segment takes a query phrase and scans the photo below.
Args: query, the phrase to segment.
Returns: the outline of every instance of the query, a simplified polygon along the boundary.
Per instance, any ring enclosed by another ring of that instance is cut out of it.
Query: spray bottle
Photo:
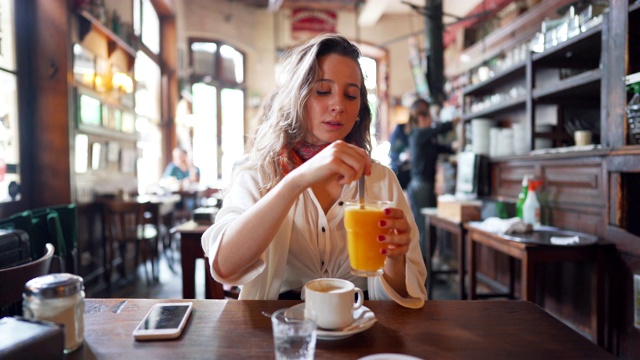
[[[522,208],[523,221],[524,223],[533,225],[535,227],[541,225],[541,209],[540,204],[537,197],[536,190],[542,183],[541,181],[537,180],[530,180],[528,186],[528,192]]]
[[[521,191],[518,195],[516,206],[516,215],[518,218],[523,219],[523,205],[526,199],[528,190],[528,177],[525,175],[523,178]]]

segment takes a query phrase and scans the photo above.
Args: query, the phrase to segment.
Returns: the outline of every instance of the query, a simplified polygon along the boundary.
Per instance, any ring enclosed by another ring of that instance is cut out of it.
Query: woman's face
[[[362,80],[360,75],[359,64],[347,57],[335,54],[329,54],[319,58],[320,76],[312,86],[311,94],[306,104],[305,111],[307,130],[305,137],[306,142],[317,145],[325,144],[344,139],[349,133],[355,124],[359,111],[361,102],[360,93],[360,87]]]

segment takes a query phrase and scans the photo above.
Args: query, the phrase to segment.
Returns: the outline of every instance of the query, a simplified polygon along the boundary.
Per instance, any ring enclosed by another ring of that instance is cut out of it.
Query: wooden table
[[[457,273],[459,281],[458,286],[459,299],[466,299],[465,280],[465,264],[466,260],[465,255],[465,242],[466,230],[463,225],[463,223],[457,222],[441,217],[437,215],[437,208],[424,208],[420,210],[425,219],[425,228],[428,234],[425,238],[425,248],[426,254],[423,254],[428,273],[427,283],[427,287],[429,299],[432,299],[433,279],[433,275],[444,273]],[[433,270],[432,261],[430,254],[431,244],[437,237],[436,229],[444,230],[450,233],[457,244],[457,261],[458,265],[456,270]]]
[[[427,359],[612,359],[612,355],[550,315],[533,303],[522,301],[428,301],[422,309],[408,309],[389,301],[365,301],[365,305],[374,312],[378,320],[370,329],[342,340],[317,340],[315,359],[348,359],[353,360],[366,355],[378,353],[401,353]],[[262,311],[270,312],[294,305],[298,301],[194,300],[194,310],[180,339],[169,341],[135,342],[131,333],[154,303],[177,300],[129,299],[87,299],[85,306],[85,343],[79,350],[69,355],[67,359],[110,359],[114,358],[147,359],[274,359],[273,339],[270,319],[262,315]]]
[[[204,259],[205,267],[205,297],[208,299],[225,299],[224,289],[221,284],[214,280],[211,275],[209,269],[209,260],[205,255],[201,245],[201,239],[202,235],[210,226],[210,224],[201,225],[191,220],[175,227],[174,230],[180,234],[181,244],[182,283],[183,287],[183,299],[195,299],[195,264],[197,259]]]
[[[476,255],[477,245],[480,244],[519,260],[521,264],[521,299],[536,302],[536,266],[542,263],[572,261],[584,261],[593,263],[591,301],[593,312],[590,332],[593,339],[599,344],[604,344],[604,334],[605,292],[604,288],[605,280],[604,257],[603,250],[599,244],[584,246],[560,246],[540,245],[509,240],[498,234],[485,231],[477,227],[472,223],[466,223],[467,235],[467,262],[469,278],[469,299],[477,299],[476,286],[477,282],[476,277],[477,264]],[[514,270],[512,265],[511,269],[510,296],[514,296]]]

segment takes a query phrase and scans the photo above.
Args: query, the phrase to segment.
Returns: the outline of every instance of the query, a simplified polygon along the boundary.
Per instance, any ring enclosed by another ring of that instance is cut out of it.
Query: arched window
[[[219,41],[202,39],[189,39],[190,87],[192,98],[193,159],[195,165],[201,169],[201,183],[208,185],[228,183],[233,165],[244,153],[244,115],[245,101],[244,54],[228,44]]]

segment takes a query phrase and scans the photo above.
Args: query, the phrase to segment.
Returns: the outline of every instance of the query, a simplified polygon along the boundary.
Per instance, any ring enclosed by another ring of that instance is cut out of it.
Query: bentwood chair
[[[20,304],[25,285],[30,280],[39,276],[48,274],[51,266],[52,259],[54,254],[55,248],[52,244],[47,243],[45,247],[46,251],[44,255],[38,259],[32,261],[28,263],[0,270],[0,317],[7,315],[18,315],[22,312],[15,309],[21,309]]]
[[[147,281],[151,283],[157,279],[156,263],[157,259],[158,231],[156,224],[148,215],[156,209],[149,203],[140,203],[132,201],[113,199],[104,201],[104,222],[105,236],[104,249],[105,281],[110,287],[113,268],[114,264],[118,266],[122,277],[127,278],[126,264],[133,257],[134,272],[138,269],[139,260],[142,261]],[[116,259],[114,247],[118,249],[120,257]],[[148,270],[147,261],[151,266],[151,274]],[[133,256],[129,253],[132,247],[134,251]]]

